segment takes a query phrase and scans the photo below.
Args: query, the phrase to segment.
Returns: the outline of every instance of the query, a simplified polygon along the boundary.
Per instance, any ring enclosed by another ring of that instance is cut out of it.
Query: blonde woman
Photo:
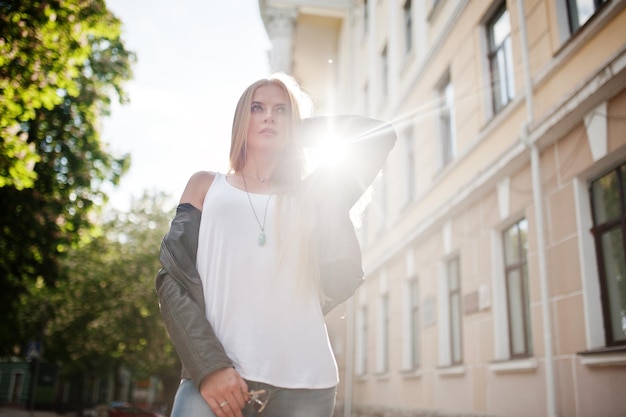
[[[396,134],[389,124],[361,117],[307,117],[305,109],[310,102],[292,78],[285,75],[277,75],[252,83],[242,94],[235,112],[232,131],[229,173],[199,172],[191,177],[183,193],[169,232],[164,238],[160,257],[163,267],[159,272],[156,283],[163,319],[183,365],[182,380],[175,398],[171,417],[236,417],[256,415],[330,417],[333,412],[338,373],[324,322],[324,314],[351,296],[363,279],[360,250],[348,212],[376,176],[395,142]],[[313,170],[306,168],[305,148],[313,148],[331,133],[341,136],[348,158],[341,164],[321,164]]]

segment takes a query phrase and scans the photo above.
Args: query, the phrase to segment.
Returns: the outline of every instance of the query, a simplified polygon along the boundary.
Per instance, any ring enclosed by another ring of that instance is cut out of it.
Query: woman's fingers
[[[203,397],[216,416],[221,417],[225,416],[230,417],[242,417],[241,411],[245,406],[247,399],[247,385],[243,379],[234,368],[223,368],[212,373],[203,379],[200,386],[200,392]]]

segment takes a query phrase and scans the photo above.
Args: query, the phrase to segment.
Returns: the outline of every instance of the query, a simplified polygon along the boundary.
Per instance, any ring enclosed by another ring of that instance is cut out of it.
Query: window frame
[[[378,279],[378,287],[376,307],[376,326],[375,330],[376,334],[375,359],[375,375],[384,375],[389,372],[390,340],[390,297],[386,270],[381,270]]]
[[[581,22],[579,18],[579,12],[581,5],[579,4],[579,0],[565,0],[566,4],[567,14],[567,19],[569,27],[570,35],[573,35],[582,29],[604,6],[610,2],[610,0],[593,0],[593,8],[592,13],[587,16],[585,20]]]
[[[620,229],[622,234],[621,239],[623,255],[626,259],[626,183],[626,161],[608,170],[604,171],[602,175],[597,176],[589,181],[588,190],[592,226],[590,231],[593,237],[596,258],[601,304],[601,309],[604,332],[604,341],[606,347],[626,347],[626,334],[620,341],[616,338],[614,330],[615,321],[620,319],[613,317],[611,310],[611,301],[607,270],[604,260],[604,249],[602,243],[602,239],[609,232]],[[594,203],[594,184],[613,173],[615,173],[616,177],[619,205],[619,216],[597,223],[597,207]]]
[[[381,86],[380,90],[381,94],[381,97],[383,101],[389,96],[389,48],[387,43],[385,43],[382,48],[379,56],[380,62],[380,78]]]
[[[403,7],[403,17],[404,39],[404,50],[406,56],[412,51],[413,47],[413,5],[412,0],[405,0]]]
[[[386,162],[380,170],[380,175],[374,183],[374,191],[378,209],[374,211],[377,213],[377,227],[376,234],[379,235],[385,231],[388,225],[389,217],[389,207],[388,192],[389,194],[388,177],[386,174],[388,170],[387,166],[390,162]],[[369,211],[374,210],[374,205],[369,205]]]
[[[357,311],[356,323],[357,325],[356,340],[357,342],[355,360],[356,361],[355,368],[356,374],[360,376],[366,375],[368,371],[368,337],[369,333],[368,318],[368,305],[364,303],[358,306]]]
[[[410,369],[415,370],[419,369],[421,364],[420,333],[420,328],[421,322],[420,317],[419,286],[419,279],[415,276],[408,281],[408,297],[409,303],[408,310],[409,330],[410,334],[409,338],[410,360]]]
[[[460,256],[455,256],[446,261],[445,266],[446,275],[447,293],[449,321],[448,328],[450,340],[449,347],[449,365],[454,366],[463,364],[463,319],[461,283],[460,264]],[[456,272],[456,276],[452,276],[451,271],[453,266],[455,266]],[[453,286],[452,279],[456,278],[456,286]],[[454,326],[455,318],[457,321],[457,327]]]
[[[416,172],[416,157],[415,146],[414,129],[411,124],[405,128],[404,144],[405,142],[405,160],[406,168],[405,166],[406,190],[406,200],[407,204],[413,201],[415,197],[417,185]]]
[[[487,57],[491,94],[491,109],[494,115],[498,113],[508,105],[515,97],[515,83],[512,44],[512,27],[509,13],[505,2],[502,2],[485,22],[486,43],[487,49]],[[497,45],[494,34],[496,25],[505,14],[509,25],[507,35]],[[500,69],[500,59],[504,67]],[[500,79],[503,74],[505,76],[504,80]],[[503,100],[503,90],[506,96]],[[495,78],[497,73],[498,79]]]
[[[9,384],[7,393],[9,402],[20,402],[24,399],[25,392],[26,372],[22,369],[16,369],[11,371],[9,379]]]
[[[526,225],[526,233],[528,233],[528,222],[526,218],[522,218],[503,230],[501,234],[503,261],[504,284],[506,296],[506,309],[508,325],[508,337],[509,359],[526,358],[531,357],[533,353],[532,324],[531,320],[529,282],[528,279],[528,251],[527,247],[528,243],[527,236],[524,242],[521,241],[522,237],[520,225],[523,221]],[[518,294],[521,299],[517,301],[521,307],[522,311],[522,317],[521,330],[523,337],[523,348],[521,352],[516,352],[515,346],[515,333],[520,330],[514,324],[513,315],[511,310],[515,300],[512,300],[512,279],[511,275],[519,271],[519,283]],[[507,233],[515,228],[516,229],[517,247],[517,261],[508,263],[507,258]]]
[[[456,157],[457,152],[456,135],[456,130],[454,89],[449,71],[446,71],[446,73],[441,79],[437,86],[437,93],[440,104],[437,119],[438,124],[437,129],[439,141],[439,154],[440,168],[442,169],[450,164]]]
[[[390,305],[388,292],[384,292],[379,295],[378,304],[378,319],[377,356],[376,373],[380,375],[385,374],[389,372],[389,356],[390,348],[389,350],[390,330],[390,315],[389,311]]]
[[[370,20],[369,11],[369,4],[368,0],[362,0],[363,12],[363,30],[362,34],[364,38],[365,37],[367,36],[369,31],[369,18]]]

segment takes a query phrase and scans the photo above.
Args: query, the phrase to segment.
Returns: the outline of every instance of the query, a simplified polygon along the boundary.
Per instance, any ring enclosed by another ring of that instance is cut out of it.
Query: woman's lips
[[[274,129],[270,128],[265,128],[260,131],[261,134],[266,135],[276,135],[277,133],[278,132]]]

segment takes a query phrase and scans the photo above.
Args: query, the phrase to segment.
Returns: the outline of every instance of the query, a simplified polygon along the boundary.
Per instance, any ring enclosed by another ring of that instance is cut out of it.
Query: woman
[[[292,78],[281,74],[252,83],[241,96],[234,117],[231,144],[229,173],[198,172],[191,177],[183,193],[169,232],[164,238],[160,258],[163,266],[157,277],[157,290],[166,327],[183,365],[182,380],[175,398],[171,417],[232,416],[255,415],[260,412],[270,416],[332,416],[338,373],[324,323],[324,314],[350,296],[362,281],[361,254],[348,211],[375,177],[395,142],[396,135],[390,125],[360,117],[303,118],[303,103],[306,98]],[[305,176],[305,147],[312,147],[327,135],[329,128],[344,137],[350,162],[342,165],[321,165]]]

